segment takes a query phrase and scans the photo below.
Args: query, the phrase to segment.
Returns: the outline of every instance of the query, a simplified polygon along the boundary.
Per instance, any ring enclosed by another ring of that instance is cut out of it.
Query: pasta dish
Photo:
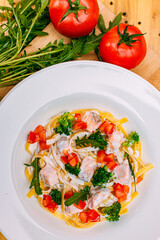
[[[30,131],[27,140],[26,149],[31,155],[30,162],[25,164],[25,174],[30,183],[29,190],[27,197],[31,198],[32,196],[36,197],[40,206],[54,216],[63,220],[69,225],[78,228],[88,228],[100,222],[105,221],[111,222],[118,221],[121,215],[128,212],[127,206],[138,196],[137,186],[143,179],[146,172],[154,167],[152,164],[144,165],[141,156],[141,144],[139,135],[135,130],[128,134],[122,126],[129,119],[125,118],[118,120],[111,113],[93,109],[81,109],[63,113],[55,117],[49,121],[46,126],[38,125],[34,131]]]

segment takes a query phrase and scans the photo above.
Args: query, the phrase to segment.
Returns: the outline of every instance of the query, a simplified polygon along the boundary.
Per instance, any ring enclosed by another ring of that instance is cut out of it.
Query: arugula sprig
[[[75,117],[69,112],[65,112],[58,120],[59,125],[54,129],[56,132],[57,133],[63,134],[63,133],[67,135],[71,135],[70,134],[72,131],[73,124],[75,123]]]
[[[35,191],[37,195],[41,195],[42,193],[42,189],[40,187],[39,177],[39,173],[41,169],[39,166],[39,158],[35,158],[35,160],[30,164],[25,164],[23,165],[30,167],[31,165],[34,169],[34,172],[32,180],[29,188],[31,189],[33,186],[35,189]]]
[[[86,134],[81,140],[78,136],[77,139],[74,141],[76,142],[76,146],[82,147],[86,147],[91,146],[95,148],[100,148],[98,149],[103,150],[107,147],[108,141],[106,139],[105,135],[102,135],[100,131],[99,130],[94,133],[92,133],[88,138]]]
[[[139,142],[139,134],[135,131],[133,132],[131,132],[126,139],[126,140],[123,144],[122,142],[122,146],[126,146],[129,147],[133,145],[134,145],[134,144]]]
[[[1,24],[0,29],[0,87],[15,85],[16,84],[28,76],[29,76],[35,72],[45,68],[52,65],[63,62],[74,60],[83,55],[87,54],[93,50],[96,50],[99,45],[102,38],[106,32],[110,30],[114,26],[119,24],[122,18],[122,13],[118,14],[114,20],[109,23],[109,28],[96,36],[95,30],[90,34],[86,36],[76,39],[72,39],[70,43],[64,44],[62,38],[58,44],[56,40],[54,43],[48,43],[44,48],[37,51],[33,53],[27,54],[24,50],[24,53],[19,57],[18,55],[23,48],[28,45],[34,37],[38,35],[42,36],[48,34],[42,31],[45,27],[50,21],[47,4],[49,0],[34,0],[28,1],[24,0],[20,0],[20,2],[15,8],[13,5],[11,0],[10,0],[12,5],[10,8],[0,7],[4,9],[7,16],[7,20],[6,27],[3,29]],[[101,26],[102,16],[99,21]],[[8,32],[8,35],[5,33]]]
[[[68,206],[69,206],[73,204],[79,205],[78,204],[81,199],[84,203],[85,200],[87,200],[87,196],[90,195],[89,190],[89,186],[86,186],[85,188],[78,193],[74,193],[74,195],[65,201],[65,205]]]
[[[108,182],[113,175],[110,171],[109,173],[106,165],[105,166],[101,168],[100,166],[100,168],[96,170],[95,175],[94,173],[92,182],[94,187],[96,186],[100,186],[103,187],[103,184]]]
[[[38,35],[42,36],[48,34],[41,31],[49,24],[50,20],[47,6],[48,6],[50,0],[30,0],[32,1],[20,0],[15,7],[14,0],[8,0],[10,7],[0,7],[1,10],[5,11],[5,16],[3,13],[6,22],[1,24],[0,29],[0,62],[4,64],[11,61],[16,58],[23,48],[28,45],[31,40]]]
[[[104,215],[107,215],[105,216],[106,220],[108,220],[109,222],[114,221],[119,221],[120,216],[119,213],[121,209],[121,204],[118,202],[113,203],[111,206],[110,206],[102,208],[101,210]]]
[[[135,174],[131,163],[129,154],[125,152],[124,157],[125,158],[127,158],[129,165],[129,166],[131,173],[132,177],[133,176],[135,188],[135,193],[136,191],[136,185]]]

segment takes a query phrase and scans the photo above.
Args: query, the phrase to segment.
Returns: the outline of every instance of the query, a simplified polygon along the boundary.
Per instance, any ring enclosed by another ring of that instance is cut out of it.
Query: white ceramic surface
[[[0,150],[1,154],[0,161],[0,230],[8,239],[25,240],[52,240],[57,239],[74,240],[72,239],[81,240],[109,239],[138,240],[156,240],[160,239],[160,230],[159,225],[160,207],[159,203],[160,195],[160,168],[159,164],[160,148],[160,126],[159,122],[160,116],[160,93],[147,82],[143,79],[129,71],[106,63],[87,61],[77,61],[75,62],[60,64],[43,70],[26,79],[19,84],[5,97],[0,106]],[[106,223],[97,224],[96,227],[86,230],[75,229],[66,225],[64,222],[55,218],[42,209],[41,209],[35,198],[29,199],[26,196],[29,184],[24,175],[24,164],[29,156],[26,153],[24,147],[28,132],[34,129],[38,124],[46,121],[54,115],[61,112],[81,108],[96,108],[112,112],[117,118],[128,117],[129,123],[124,125],[128,131],[135,130],[139,132],[143,145],[143,159],[145,163],[153,163],[155,168],[146,175],[144,181],[138,186],[139,196],[129,207],[129,213],[121,217],[120,221],[116,223]]]

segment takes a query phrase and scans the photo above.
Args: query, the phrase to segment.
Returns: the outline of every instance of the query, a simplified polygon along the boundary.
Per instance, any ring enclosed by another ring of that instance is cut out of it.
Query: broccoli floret
[[[71,131],[72,133],[72,128],[75,122],[75,118],[74,117],[71,113],[67,112],[65,112],[58,120],[59,125],[54,129],[56,132],[57,133],[63,134],[64,132],[66,135],[70,135]]]
[[[127,146],[128,147],[133,145],[134,144],[139,142],[139,136],[137,132],[135,131],[133,132],[131,132],[126,139],[127,140],[123,143],[122,144],[123,146]]]
[[[56,189],[53,189],[50,194],[51,198],[52,196],[53,201],[57,203],[59,206],[61,203],[61,192]]]
[[[94,187],[96,186],[100,186],[102,187],[105,182],[106,184],[113,175],[112,173],[108,172],[107,166],[105,165],[102,169],[101,167],[97,170],[96,171],[93,177],[93,181],[92,182]]]
[[[67,163],[65,166],[65,169],[70,173],[77,176],[78,175],[80,171],[80,166],[79,168],[80,164],[78,163],[75,167],[69,166],[71,165]]]
[[[119,221],[120,216],[119,213],[121,209],[121,204],[118,202],[116,202],[111,205],[112,206],[102,208],[102,210],[101,210],[104,215],[106,215],[105,217],[108,221],[112,222],[110,221]]]

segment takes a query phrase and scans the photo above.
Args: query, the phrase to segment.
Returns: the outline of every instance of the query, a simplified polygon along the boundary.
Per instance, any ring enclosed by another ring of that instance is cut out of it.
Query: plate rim
[[[125,72],[130,74],[134,76],[149,87],[153,88],[152,89],[159,98],[160,96],[160,91],[147,80],[136,73],[131,71],[131,70],[126,69],[117,65],[112,64],[98,61],[90,60],[78,60],[74,61],[70,61],[56,64],[45,68],[38,71],[27,77],[13,87],[3,98],[0,103],[0,108],[2,104],[7,101],[7,100],[12,93],[12,92],[16,91],[16,90],[19,86],[23,85],[28,81],[32,79],[32,77],[33,77],[40,74],[45,71],[53,68],[54,69],[58,68],[64,65],[64,66],[71,65],[77,65],[82,64],[89,63],[92,65],[104,65],[110,67],[112,68],[110,69],[117,69],[121,72]]]

